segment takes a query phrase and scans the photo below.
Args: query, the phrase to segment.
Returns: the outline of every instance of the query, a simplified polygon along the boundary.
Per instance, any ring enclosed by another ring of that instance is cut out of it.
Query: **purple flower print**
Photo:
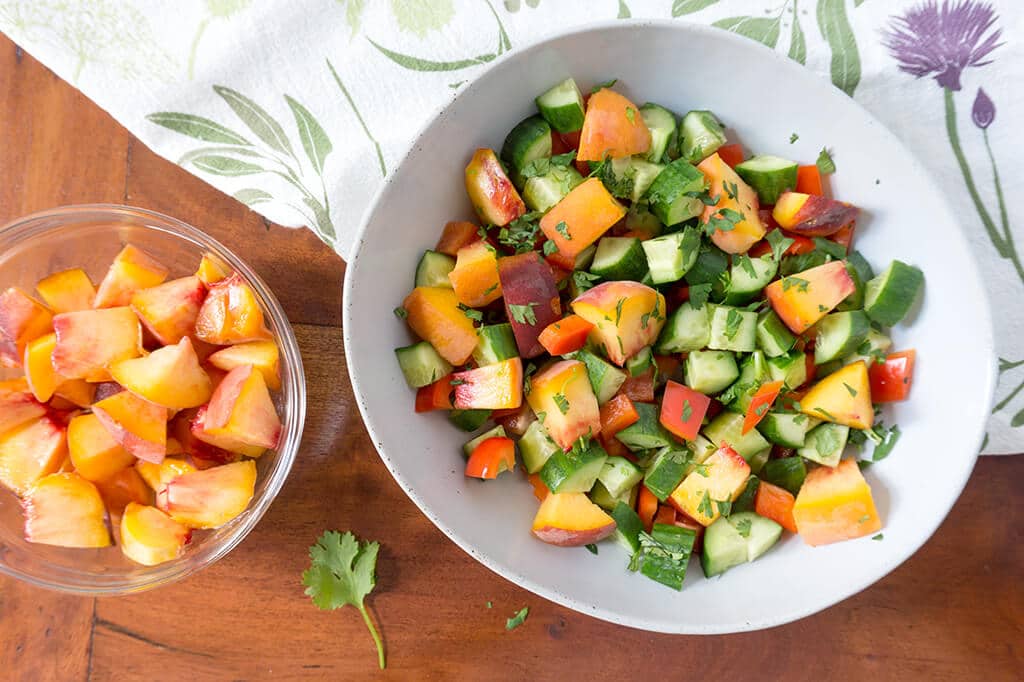
[[[972,108],[972,120],[977,127],[984,130],[994,121],[995,115],[995,104],[982,88],[979,88]]]
[[[941,6],[934,0],[930,0],[907,11],[903,16],[894,18],[891,30],[884,32],[883,44],[888,47],[899,64],[900,69],[919,78],[932,75],[941,87],[956,91],[961,89],[960,76],[963,69],[972,66],[982,66],[991,62],[983,61],[1000,43],[1001,29],[991,32],[997,20],[992,5],[966,0],[954,3],[944,0]]]

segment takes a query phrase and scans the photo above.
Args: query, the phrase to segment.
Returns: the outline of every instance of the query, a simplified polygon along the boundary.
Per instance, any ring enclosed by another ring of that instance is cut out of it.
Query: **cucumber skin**
[[[534,115],[520,121],[509,133],[506,137],[502,147],[500,157],[518,174],[526,164],[535,159],[551,155],[551,127],[542,117]],[[539,143],[541,147],[538,155],[536,147]]]
[[[647,262],[644,249],[640,240],[636,238],[618,237],[603,237],[598,243],[597,251],[601,252],[601,245],[606,239],[627,240],[631,242],[623,256],[614,263],[606,267],[598,267],[592,263],[590,271],[610,281],[626,280],[639,281],[647,271]],[[601,254],[595,253],[595,260]]]
[[[660,502],[664,502],[682,481],[686,473],[686,452],[668,450],[657,454],[644,475],[644,484],[655,496]]]
[[[913,306],[924,284],[924,276],[920,269],[895,259],[887,270],[866,284],[866,292],[865,311],[873,321],[886,326],[893,326],[903,320]],[[878,287],[885,287],[880,291],[872,291]]]
[[[492,411],[484,409],[479,409],[459,410],[450,410],[448,417],[453,424],[462,430],[468,432],[476,431],[490,418]]]
[[[855,310],[828,314],[819,324],[814,361],[817,366],[842,358],[855,352],[867,337],[870,327],[870,321],[864,312]],[[849,324],[851,328],[845,341],[829,354],[828,344],[822,344],[823,335],[828,333],[827,326],[821,327],[823,321],[835,318],[837,316],[842,316],[846,319],[850,320]],[[823,352],[819,352],[823,348],[827,349]]]
[[[766,158],[763,154],[744,161],[735,167],[736,173],[757,192],[760,204],[775,204],[782,192],[796,188],[798,164],[791,161],[784,167],[765,170],[756,167]],[[777,157],[772,157],[784,161],[788,160]]]
[[[677,159],[666,166],[650,186],[645,195],[649,202],[651,212],[666,226],[672,226],[699,215],[704,211],[704,205],[698,198],[685,196],[690,192],[699,192],[707,186],[705,176],[691,164],[682,159]]]
[[[726,517],[719,517],[716,521],[706,528],[703,540],[703,550],[701,554],[701,564],[706,578],[721,574],[733,567],[746,563],[748,555],[747,542],[738,531],[728,521]]]
[[[552,454],[540,471],[540,478],[552,493],[578,492],[586,493],[593,487],[608,456],[601,446],[592,442],[585,452],[565,452],[560,450]]]
[[[406,381],[410,388],[417,389],[428,385],[449,374],[452,370],[452,366],[426,341],[421,341],[409,346],[395,349],[395,353],[401,370]],[[425,372],[429,368],[431,372],[430,377],[426,376]]]
[[[417,265],[414,281],[415,287],[426,286],[452,288],[452,285],[447,275],[455,268],[456,259],[451,256],[430,250],[426,250]],[[445,271],[440,277],[438,268]]]
[[[535,98],[535,103],[542,116],[557,133],[569,133],[581,130],[584,122],[584,111],[582,105],[582,96],[577,85],[571,77],[554,86]],[[574,101],[562,103],[554,106],[549,104],[549,100],[560,95],[563,90],[568,94],[572,91]]]
[[[764,467],[761,475],[764,480],[785,489],[793,495],[797,495],[806,477],[807,471],[803,458],[796,456],[786,457],[786,458],[771,460]]]

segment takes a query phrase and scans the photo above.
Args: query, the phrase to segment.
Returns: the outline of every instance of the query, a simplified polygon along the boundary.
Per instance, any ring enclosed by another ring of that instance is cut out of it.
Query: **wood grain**
[[[544,601],[495,575],[450,543],[401,492],[376,455],[355,408],[344,362],[339,313],[343,263],[311,234],[273,226],[188,173],[154,155],[91,103],[0,37],[0,166],[9,180],[0,186],[0,222],[57,203],[122,200],[177,216],[210,232],[254,266],[274,289],[294,323],[306,366],[309,410],[302,450],[287,484],[258,528],[226,559],[184,582],[137,596],[95,600],[59,595],[0,578],[0,680],[63,680],[384,679],[658,679],[1013,680],[1024,670],[1024,574],[1024,457],[983,458],[949,518],[921,551],[881,582],[821,614],[767,631],[716,637],[685,637],[650,634],[607,624]],[[377,590],[370,602],[388,647],[389,670],[379,674],[370,637],[353,609],[321,614],[304,595],[300,581],[308,546],[324,528],[348,529],[382,541]],[[524,626],[506,633],[504,620],[524,605],[532,609]],[[799,576],[785,576],[788,589],[799,589]]]

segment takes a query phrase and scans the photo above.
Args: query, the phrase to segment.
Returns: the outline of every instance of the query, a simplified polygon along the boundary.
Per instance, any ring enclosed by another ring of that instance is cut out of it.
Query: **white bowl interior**
[[[989,408],[993,384],[992,335],[986,296],[953,212],[915,159],[883,126],[827,81],[753,42],[717,30],[682,23],[630,22],[596,26],[538,44],[494,65],[431,122],[385,185],[368,217],[346,276],[344,327],[348,362],[359,406],[381,457],[405,490],[431,520],[465,550],[503,576],[536,593],[587,614],[639,628],[678,633],[720,633],[770,627],[816,612],[870,585],[896,567],[927,540],[955,502],[973,466]],[[885,525],[883,541],[859,540],[813,549],[791,535],[757,562],[734,568],[721,578],[705,580],[695,560],[679,594],[627,570],[627,553],[610,543],[601,544],[600,555],[548,546],[533,538],[528,530],[538,504],[520,473],[487,483],[464,478],[460,447],[467,438],[441,414],[417,415],[391,349],[411,342],[408,330],[392,313],[412,287],[414,267],[423,250],[434,245],[445,221],[473,217],[462,183],[462,170],[476,147],[499,148],[508,129],[534,111],[533,97],[569,75],[584,88],[611,78],[638,104],[651,100],[682,113],[694,108],[713,110],[748,150],[813,162],[822,146],[831,149],[839,171],[830,180],[833,195],[863,207],[854,245],[880,270],[894,257],[920,266],[926,274],[926,292],[911,321],[894,330],[896,348],[917,348],[917,368],[911,401],[886,410],[886,423],[898,422],[904,434],[891,457],[865,470]]]

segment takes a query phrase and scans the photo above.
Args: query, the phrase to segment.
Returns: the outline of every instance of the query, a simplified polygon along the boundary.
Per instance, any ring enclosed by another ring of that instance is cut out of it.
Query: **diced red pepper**
[[[624,395],[617,395],[600,407],[601,432],[602,438],[612,439],[618,432],[639,420],[639,415],[631,399]]]
[[[660,377],[670,378],[674,376],[681,364],[680,357],[672,355],[655,355],[654,360]]]
[[[762,384],[752,397],[746,413],[742,430],[742,434],[745,435],[757,425],[767,413],[778,396],[783,386],[784,381],[775,381]]]
[[[659,506],[652,523],[670,525],[674,525],[676,518],[676,510],[671,506],[663,504]]]
[[[719,148],[717,152],[719,157],[728,165],[733,168],[744,160],[744,154],[742,146],[737,143],[724,145]]]
[[[798,532],[793,513],[795,498],[789,491],[762,480],[758,486],[755,498],[754,510],[756,514],[772,520],[778,523],[784,528],[794,533]]]
[[[484,479],[495,479],[501,472],[514,470],[515,464],[515,447],[513,439],[502,437],[493,437],[485,440],[474,449],[467,462],[465,469],[465,476]]]
[[[641,374],[635,377],[629,375],[618,391],[617,395],[624,395],[635,402],[654,402],[654,371],[651,366]]]
[[[618,456],[623,457],[635,463],[638,459],[619,440],[613,437],[605,437],[602,435],[599,439],[606,452],[611,456]]]
[[[528,474],[527,478],[532,487],[534,496],[541,502],[550,494],[550,491],[537,472],[533,474]]]
[[[675,525],[682,528],[686,528],[695,531],[695,537],[692,549],[693,553],[700,553],[702,549],[702,540],[705,529],[703,525],[685,513],[676,509]]]
[[[650,532],[656,514],[659,506],[659,500],[651,491],[641,484],[637,501],[637,513],[643,525],[645,531]]]
[[[877,403],[897,402],[905,400],[908,396],[911,387],[916,354],[915,349],[889,354],[883,363],[869,362],[869,376],[872,402]]]
[[[451,384],[452,375],[450,374],[433,383],[418,389],[416,394],[415,409],[417,413],[443,409],[448,410],[453,409],[453,404],[451,398],[454,388]]]
[[[668,381],[665,388],[660,416],[660,421],[663,426],[676,436],[688,440],[692,440],[696,438],[711,401],[709,397],[686,386],[673,381]]]
[[[541,345],[553,356],[566,354],[579,350],[586,344],[587,338],[594,325],[580,317],[572,314],[550,324],[542,331],[538,339]]]
[[[797,180],[795,191],[800,193],[824,196],[822,178],[817,166],[813,165],[802,165],[798,167]]]

